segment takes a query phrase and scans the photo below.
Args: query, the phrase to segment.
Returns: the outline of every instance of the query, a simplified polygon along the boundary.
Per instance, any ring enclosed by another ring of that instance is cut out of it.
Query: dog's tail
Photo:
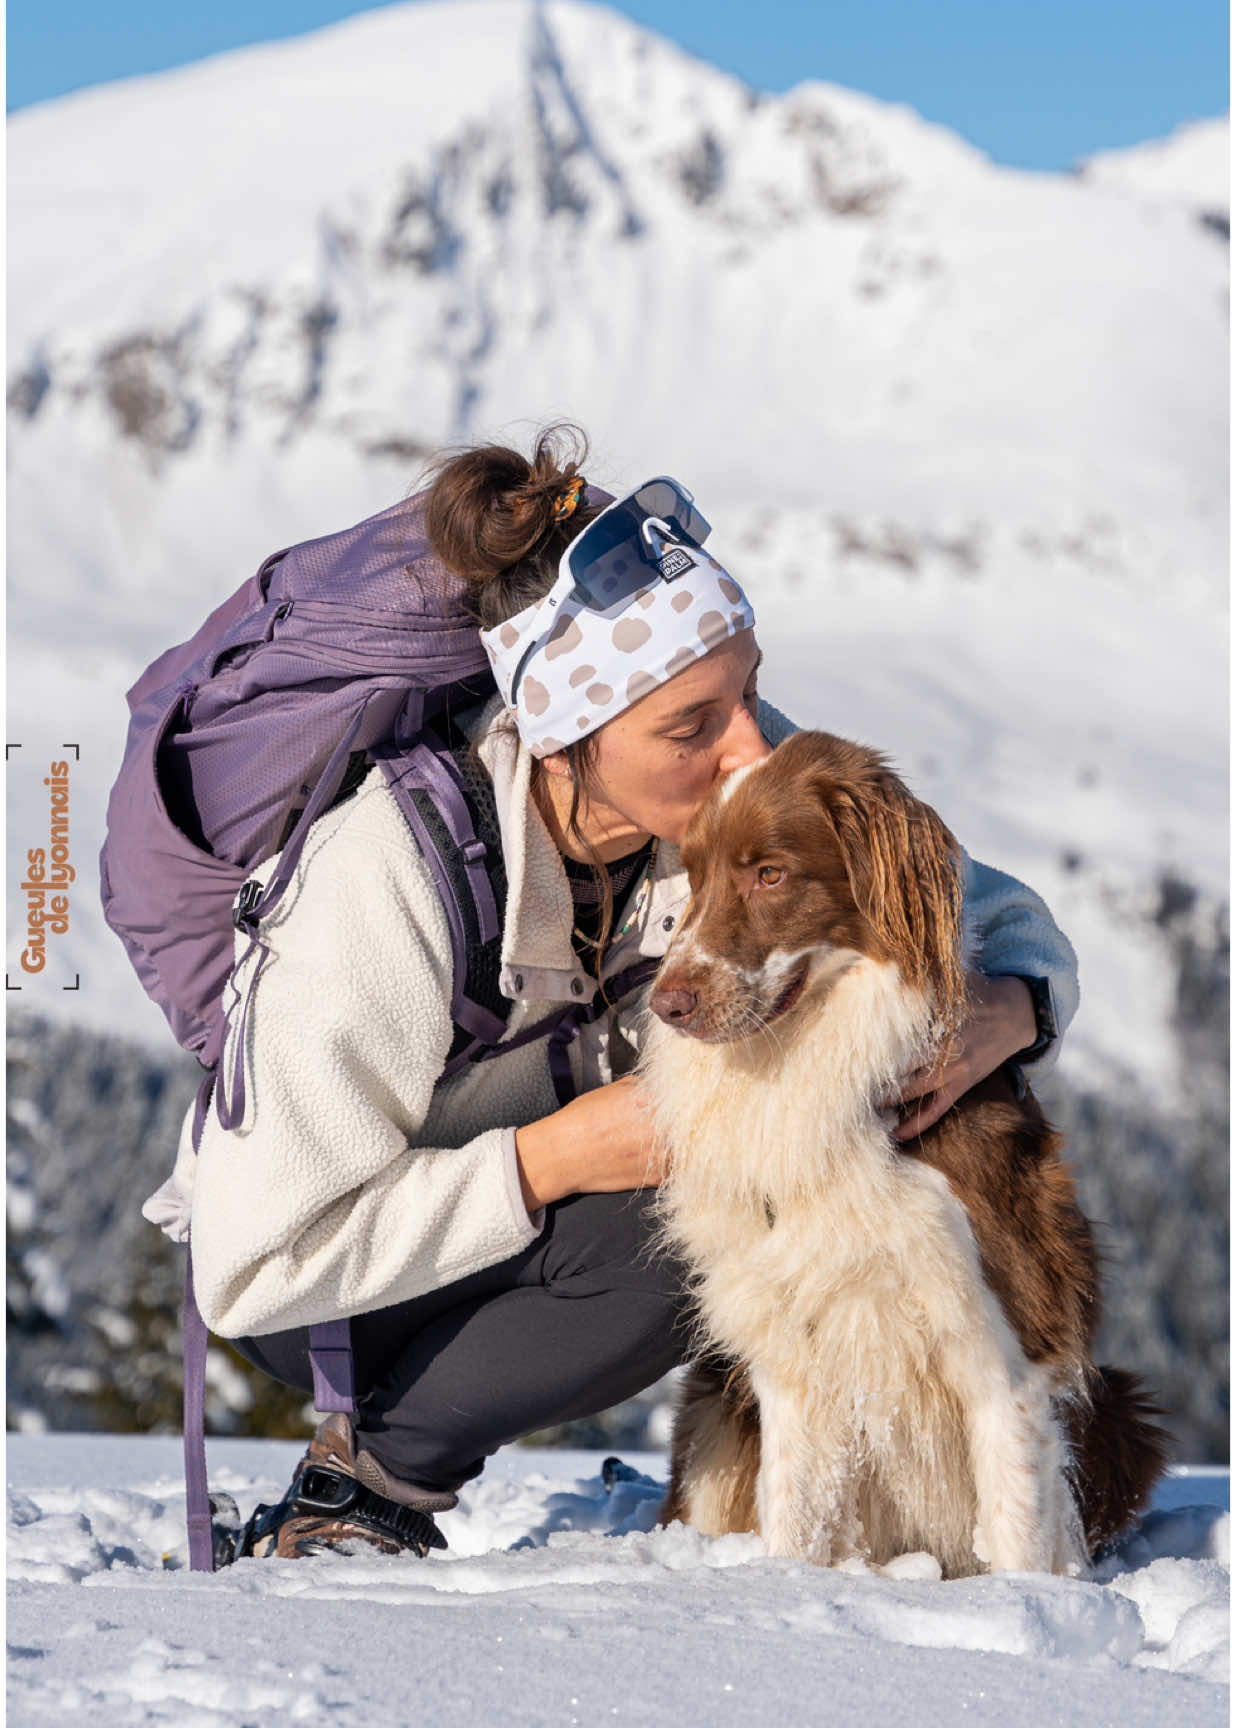
[[[1088,1370],[1085,1395],[1070,1406],[1068,1416],[1073,1451],[1072,1478],[1088,1549],[1093,1559],[1146,1508],[1154,1488],[1166,1468],[1172,1436],[1154,1419],[1164,1414],[1137,1375],[1105,1365]]]

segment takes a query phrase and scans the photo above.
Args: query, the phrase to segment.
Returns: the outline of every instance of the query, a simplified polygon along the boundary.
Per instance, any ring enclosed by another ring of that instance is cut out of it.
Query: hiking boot
[[[386,1555],[409,1551],[420,1556],[448,1546],[431,1515],[456,1505],[456,1495],[423,1490],[392,1477],[371,1453],[357,1450],[353,1425],[345,1414],[331,1414],[321,1423],[282,1500],[273,1507],[258,1505],[244,1530],[237,1556],[299,1558],[322,1552],[375,1548]]]

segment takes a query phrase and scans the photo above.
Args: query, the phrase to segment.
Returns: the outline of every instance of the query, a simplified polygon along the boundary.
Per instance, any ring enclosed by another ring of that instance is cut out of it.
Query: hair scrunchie
[[[580,476],[575,476],[554,502],[553,521],[559,523],[568,519],[575,511],[586,489],[586,481]]]

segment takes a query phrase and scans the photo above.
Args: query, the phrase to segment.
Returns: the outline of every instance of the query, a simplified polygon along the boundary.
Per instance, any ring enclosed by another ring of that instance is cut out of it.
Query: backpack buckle
[[[249,878],[243,885],[233,908],[232,921],[237,930],[245,929],[258,921],[253,916],[254,910],[263,893],[263,886],[257,878]]]

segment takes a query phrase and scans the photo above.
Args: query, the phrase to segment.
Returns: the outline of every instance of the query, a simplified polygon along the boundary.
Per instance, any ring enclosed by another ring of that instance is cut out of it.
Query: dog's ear
[[[955,1027],[965,1015],[966,989],[962,955],[962,887],[959,846],[936,812],[913,796],[878,753],[851,746],[856,758],[840,773],[823,762],[815,778],[820,799],[836,839],[855,903],[912,985],[932,989],[941,1026]]]

